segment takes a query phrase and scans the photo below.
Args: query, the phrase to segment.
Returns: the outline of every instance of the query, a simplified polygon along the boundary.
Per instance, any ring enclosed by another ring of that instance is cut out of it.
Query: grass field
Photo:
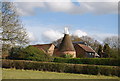
[[[27,70],[22,70],[8,69],[2,69],[3,73],[2,74],[2,78],[5,79],[120,79],[118,77],[114,76],[108,76],[96,75],[92,75],[78,74],[64,73],[50,72],[39,71]]]

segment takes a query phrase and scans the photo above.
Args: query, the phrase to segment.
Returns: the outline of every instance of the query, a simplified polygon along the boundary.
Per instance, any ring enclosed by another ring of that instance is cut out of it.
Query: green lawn
[[[8,69],[2,69],[3,72],[2,77],[4,79],[120,79],[118,77],[114,76],[108,76],[96,75],[92,75],[78,74],[64,73],[50,72],[39,71],[27,70],[22,70]]]

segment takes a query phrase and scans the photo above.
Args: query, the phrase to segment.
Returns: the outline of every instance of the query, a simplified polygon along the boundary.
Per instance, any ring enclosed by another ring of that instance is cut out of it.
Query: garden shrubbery
[[[116,66],[106,66],[92,65],[78,64],[74,64],[60,63],[44,62],[31,61],[19,60],[3,60],[2,67],[5,68],[14,68],[18,69],[33,70],[45,71],[60,72],[71,73],[86,74],[90,74],[95,75],[99,74],[104,75],[112,75],[119,76],[120,78],[120,67]]]
[[[26,60],[39,61],[51,61],[52,59],[52,57],[51,57],[43,52],[43,51],[35,47],[31,46],[28,46],[24,48],[20,47],[15,47],[11,49],[9,58],[12,59],[22,60]]]
[[[107,65],[116,66],[120,66],[119,60],[120,61],[119,59],[109,58],[65,58],[55,57],[53,62],[63,63],[67,63],[78,64],[87,64],[100,65]]]

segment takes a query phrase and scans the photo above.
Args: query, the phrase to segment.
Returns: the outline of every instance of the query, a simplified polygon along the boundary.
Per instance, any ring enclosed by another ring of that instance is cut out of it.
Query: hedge
[[[62,63],[66,63],[79,64],[87,64],[100,65],[105,65],[116,66],[120,66],[119,60],[120,61],[119,59],[109,58],[67,58],[55,57],[53,61],[54,62]]]
[[[20,60],[3,60],[2,65],[3,68],[14,68],[18,69],[31,70],[47,71],[56,72],[60,72],[71,73],[86,74],[99,75],[97,74],[106,75],[110,75],[119,76],[120,78],[120,67],[118,66],[106,66],[94,65],[78,64],[73,64],[61,63],[45,62],[30,61]]]

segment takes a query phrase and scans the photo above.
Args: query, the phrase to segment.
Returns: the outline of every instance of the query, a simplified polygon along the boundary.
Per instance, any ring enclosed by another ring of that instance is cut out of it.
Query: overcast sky
[[[19,0],[22,2],[15,2],[15,6],[16,5],[18,9],[18,14],[19,12],[22,21],[24,25],[28,32],[31,42],[31,44],[34,44],[49,43],[63,37],[64,29],[64,27],[68,27],[71,35],[75,35],[81,37],[81,36],[85,36],[87,35],[93,37],[93,38],[98,40],[101,41],[106,37],[108,36],[112,36],[117,35],[118,31],[118,3],[116,2],[94,2],[91,0],[91,2],[80,2],[77,0],[67,0],[67,2],[62,2],[64,1],[58,2],[35,2],[35,0],[27,0]],[[38,0],[36,0],[36,1],[40,1]],[[24,2],[25,1],[27,2]],[[33,2],[30,2],[31,1]]]

